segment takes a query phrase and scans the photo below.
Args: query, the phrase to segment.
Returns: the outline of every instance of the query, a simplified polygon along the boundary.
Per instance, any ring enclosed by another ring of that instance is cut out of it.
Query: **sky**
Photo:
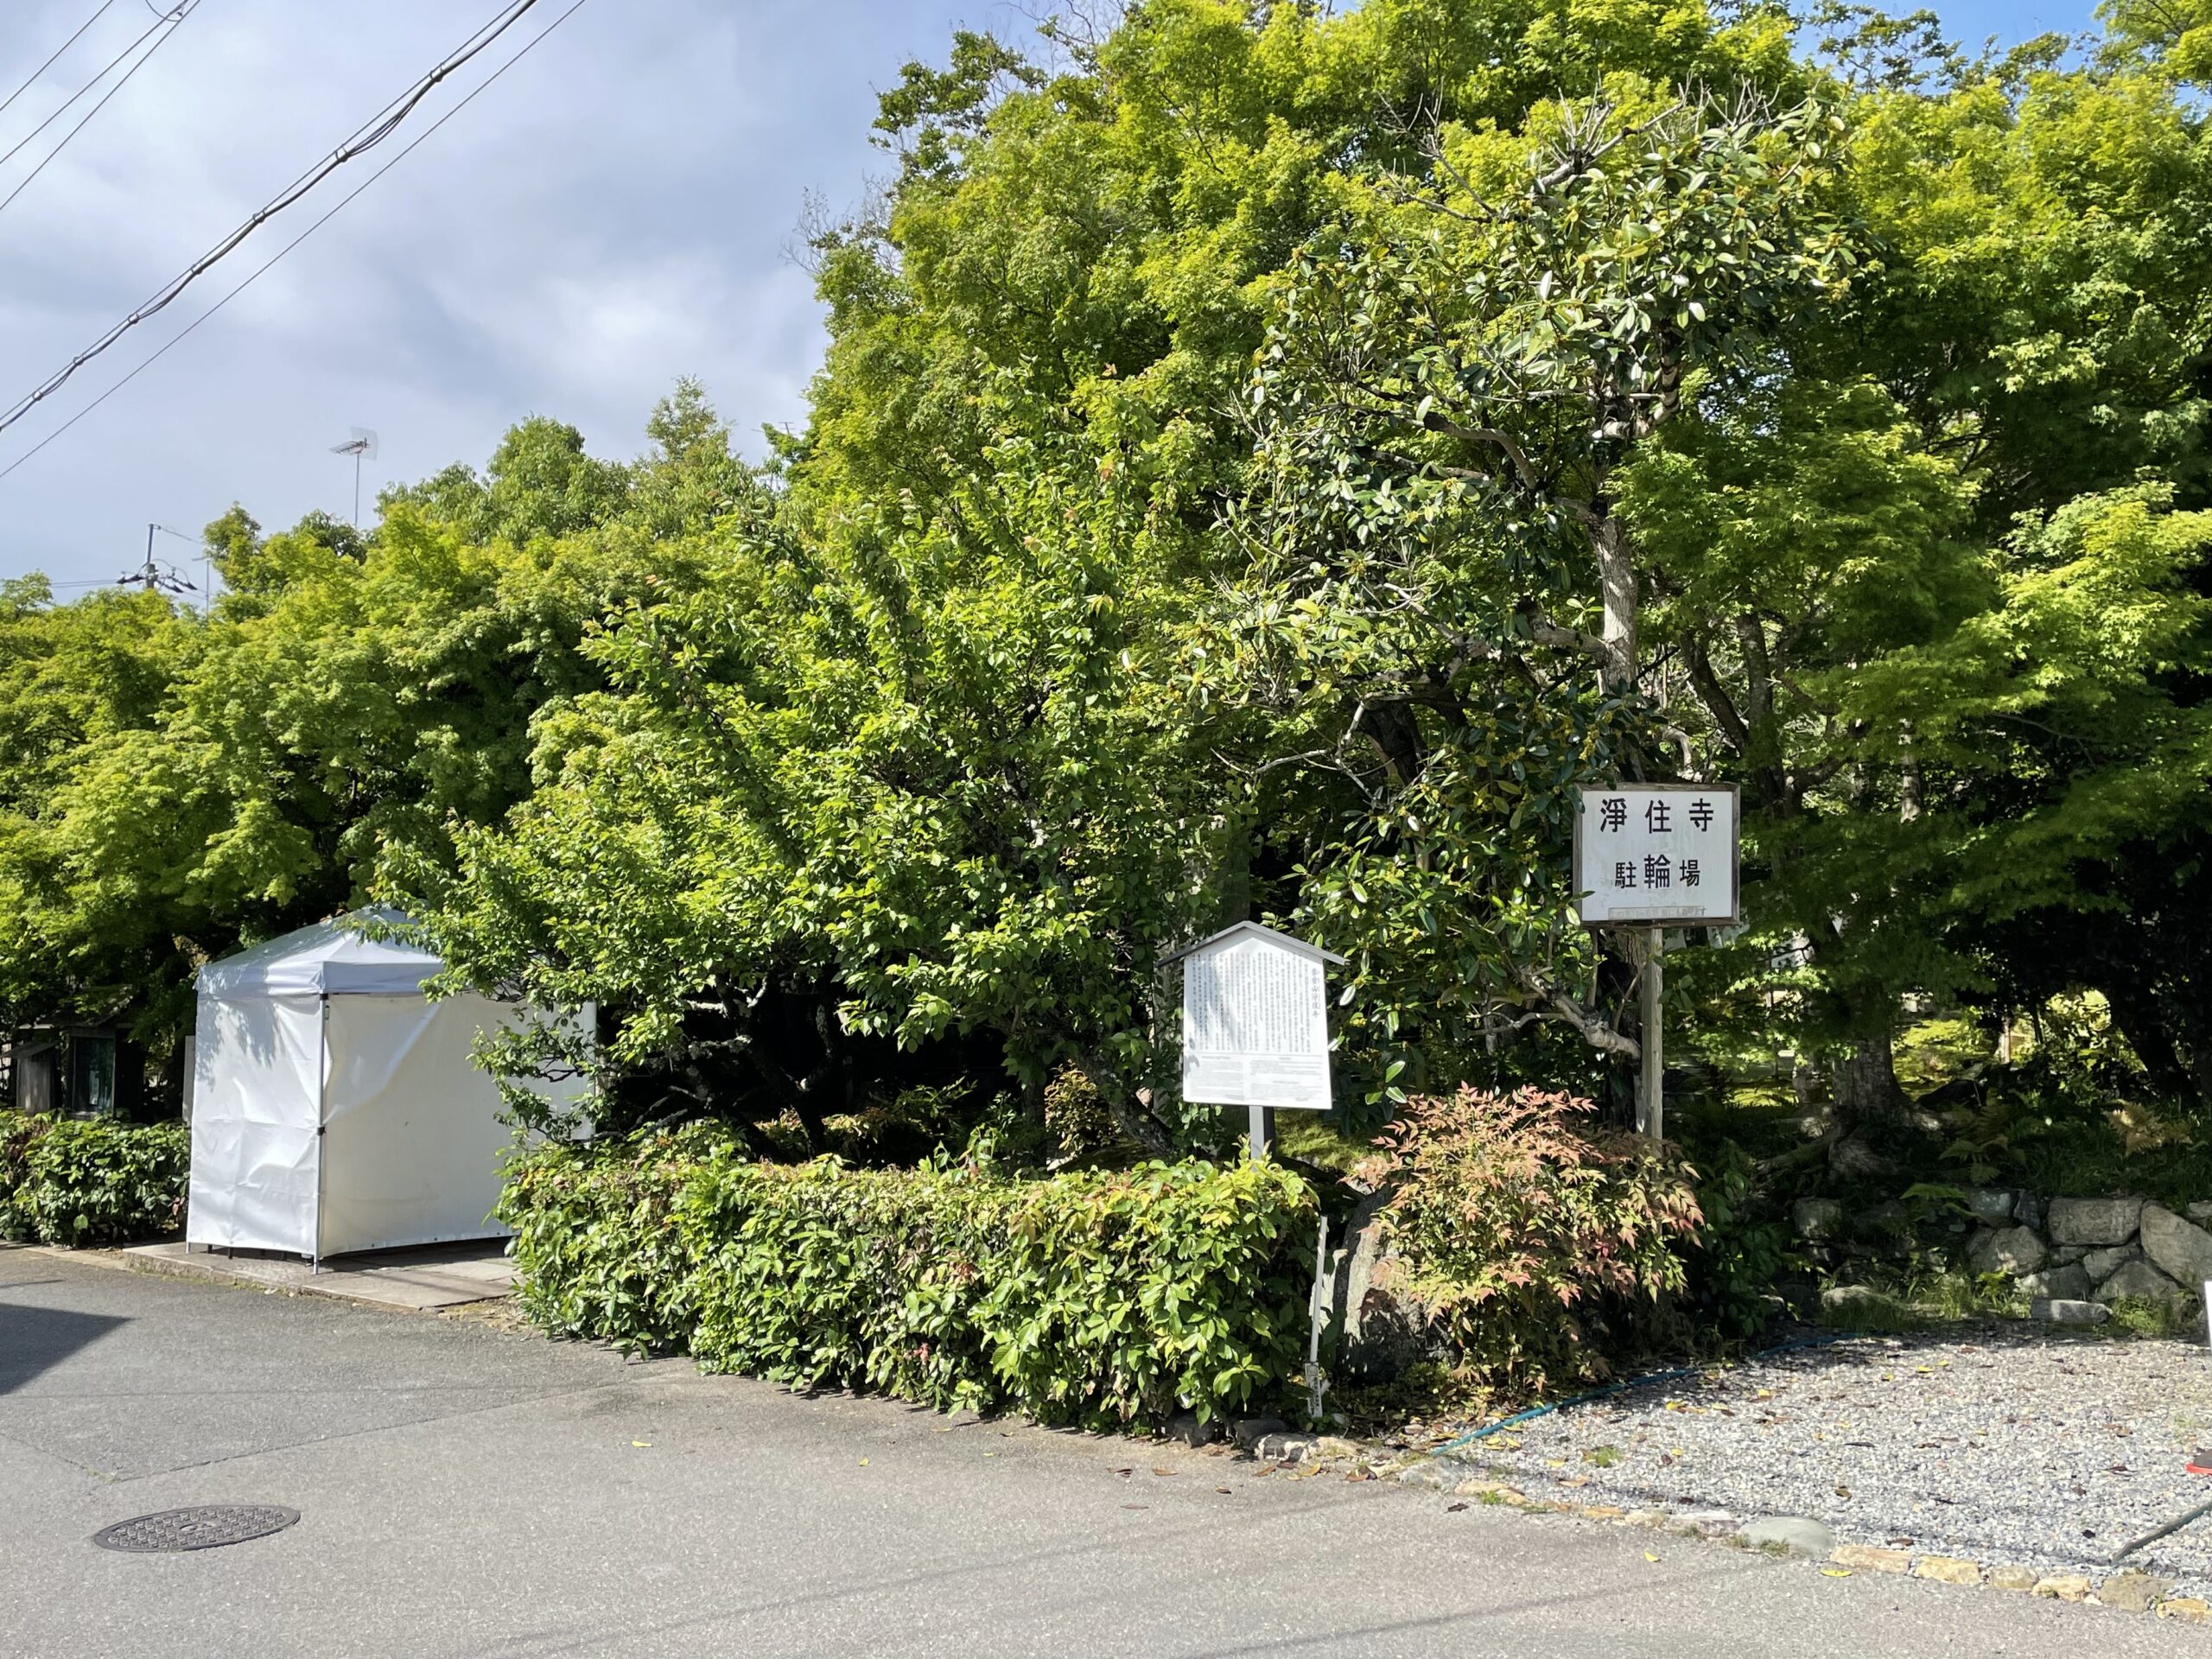
[[[481,467],[509,425],[535,413],[573,422],[596,454],[635,454],[652,406],[685,373],[697,377],[748,453],[760,454],[760,426],[795,423],[823,344],[821,308],[790,252],[810,194],[836,208],[856,202],[891,162],[867,142],[877,97],[915,57],[939,63],[956,25],[1020,35],[1028,25],[1006,0],[589,0],[452,119],[186,339],[184,327],[568,9],[571,0],[542,0],[512,32],[422,105],[386,144],[337,172],[0,439],[0,579],[42,569],[70,594],[139,566],[149,523],[164,526],[155,552],[197,582],[197,532],[235,501],[273,529],[315,509],[352,515],[353,462],[330,451],[359,427],[378,434],[378,453],[361,470],[365,512],[379,486],[423,477],[459,459]],[[198,0],[194,10],[13,200],[5,200],[118,72],[0,167],[0,409],[13,404],[196,259],[458,45],[498,0]],[[0,0],[0,154],[11,149],[155,22],[149,0]],[[1972,41],[2088,26],[2091,0],[1938,4],[1954,34]],[[29,452],[171,339],[175,347],[35,454]],[[99,17],[49,70],[31,73],[96,10]]]

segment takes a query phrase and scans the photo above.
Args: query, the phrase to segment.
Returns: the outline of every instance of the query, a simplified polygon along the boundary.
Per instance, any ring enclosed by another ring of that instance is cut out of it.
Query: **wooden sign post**
[[[1662,995],[1666,925],[1726,926],[1739,920],[1738,797],[1735,785],[1663,784],[1583,788],[1575,832],[1574,875],[1580,919],[1589,927],[1644,928],[1641,969],[1641,1081],[1637,1106],[1638,1129],[1655,1141],[1664,1139]]]

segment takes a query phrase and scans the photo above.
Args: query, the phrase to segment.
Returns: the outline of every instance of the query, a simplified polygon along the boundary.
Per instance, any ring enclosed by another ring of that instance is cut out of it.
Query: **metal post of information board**
[[[1248,1135],[1250,1155],[1254,1162],[1264,1160],[1268,1155],[1275,1137],[1275,1115],[1274,1108],[1254,1105],[1249,1108]]]
[[[1642,977],[1641,1064],[1642,1080],[1638,1128],[1655,1143],[1664,1139],[1662,1008],[1664,928],[1653,926],[1650,930]]]

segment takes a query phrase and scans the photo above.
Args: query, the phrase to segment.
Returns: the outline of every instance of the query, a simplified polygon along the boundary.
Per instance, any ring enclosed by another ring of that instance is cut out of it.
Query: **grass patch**
[[[2139,1338],[2158,1339],[2176,1339],[2188,1334],[2193,1323],[2193,1311],[2185,1304],[2171,1300],[2126,1298],[2112,1303],[2111,1330]]]

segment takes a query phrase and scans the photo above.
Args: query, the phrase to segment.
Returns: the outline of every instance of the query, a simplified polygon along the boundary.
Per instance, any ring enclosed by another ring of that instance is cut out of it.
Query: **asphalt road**
[[[40,1252],[0,1249],[0,1653],[10,1659],[98,1659],[99,1656],[753,1656],[1056,1655],[1630,1656],[2147,1655],[2212,1651],[2212,1636],[2151,1618],[1883,1577],[1826,1578],[1809,1567],[1616,1527],[1470,1507],[1394,1485],[1268,1478],[1227,1457],[937,1416],[881,1401],[814,1398],[464,1322],[133,1274]],[[304,1516],[289,1531],[230,1548],[162,1556],[107,1553],[88,1541],[105,1524],[155,1510],[219,1501],[284,1503]]]

